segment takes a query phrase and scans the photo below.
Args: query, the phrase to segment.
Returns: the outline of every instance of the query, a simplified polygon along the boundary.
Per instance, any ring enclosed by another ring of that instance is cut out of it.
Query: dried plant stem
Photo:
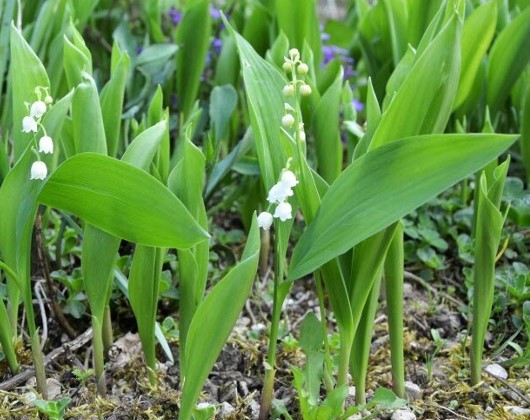
[[[42,217],[39,212],[36,217],[35,226],[35,234],[38,262],[49,291],[49,301],[52,312],[55,318],[70,338],[74,338],[76,336],[76,332],[65,317],[60,306],[55,298],[57,293],[57,290],[54,283],[51,278],[50,272],[42,231]]]

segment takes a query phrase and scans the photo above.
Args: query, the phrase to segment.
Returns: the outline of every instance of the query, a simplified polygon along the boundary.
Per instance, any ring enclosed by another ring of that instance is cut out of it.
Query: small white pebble
[[[504,406],[504,410],[512,414],[514,414],[518,416],[526,415],[530,415],[530,409],[520,407],[516,406]]]
[[[392,415],[391,420],[414,420],[416,419],[416,415],[412,412],[408,410],[404,409],[397,409]]]
[[[405,384],[405,393],[409,400],[415,400],[420,398],[422,394],[422,391],[420,387],[416,384],[410,381],[406,381]]]
[[[491,364],[485,367],[485,371],[494,376],[498,378],[506,380],[508,378],[508,374],[506,370],[501,366],[498,364]]]

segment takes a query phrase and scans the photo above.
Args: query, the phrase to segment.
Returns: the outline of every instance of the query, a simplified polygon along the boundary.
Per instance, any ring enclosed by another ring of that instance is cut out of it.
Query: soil
[[[467,321],[460,311],[458,298],[440,292],[413,275],[409,275],[405,288],[405,345],[406,379],[419,386],[421,395],[415,395],[409,406],[419,419],[448,419],[452,418],[493,419],[530,418],[509,413],[503,408],[507,406],[529,407],[530,383],[530,372],[524,367],[508,369],[508,380],[502,380],[483,374],[483,383],[473,389],[469,384],[468,356],[470,339],[466,334]],[[179,385],[178,344],[171,344],[175,365],[163,361],[160,366],[159,384],[155,387],[149,385],[137,335],[130,333],[120,338],[117,332],[118,339],[112,349],[107,371],[108,395],[105,399],[96,396],[96,389],[93,376],[82,382],[73,373],[74,368],[88,369],[90,359],[89,343],[77,351],[64,354],[48,366],[48,379],[57,399],[66,396],[73,398],[67,409],[67,419],[174,419],[178,417]],[[255,419],[259,410],[260,391],[264,374],[263,361],[267,348],[265,327],[270,309],[264,299],[264,284],[257,282],[253,296],[243,311],[236,327],[212,371],[206,384],[200,402],[218,405],[218,419]],[[368,378],[368,399],[377,386],[391,388],[390,356],[384,299],[382,299],[376,321]],[[275,386],[275,398],[282,401],[294,418],[299,418],[297,398],[292,383],[291,366],[303,366],[305,357],[298,347],[289,345],[289,340],[281,340],[279,346],[277,380]],[[318,300],[308,279],[296,283],[283,311],[284,337],[292,336],[297,337],[300,323],[307,312],[313,311],[319,316]],[[0,391],[0,419],[39,419],[36,409],[27,402],[35,388],[35,378],[31,378],[11,391]],[[444,344],[436,354],[430,329],[437,329]],[[61,330],[52,323],[50,329],[57,334],[49,340],[60,348]],[[30,356],[25,349],[20,349],[21,362],[30,364]],[[490,362],[500,362],[511,355],[507,351]],[[7,366],[2,365],[3,381],[9,378]],[[167,360],[161,351],[159,361]],[[494,337],[489,336],[489,345],[493,344]],[[388,412],[379,418],[390,418]],[[116,325],[117,331],[123,331],[122,326]]]

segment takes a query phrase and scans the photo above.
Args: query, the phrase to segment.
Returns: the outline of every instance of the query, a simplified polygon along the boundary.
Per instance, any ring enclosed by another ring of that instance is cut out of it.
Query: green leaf
[[[528,41],[530,38],[530,7],[521,12],[500,34],[491,49],[488,68],[488,77],[487,102],[490,108],[493,112],[497,111],[508,96],[513,86],[523,70],[530,60],[530,48],[528,48]]]
[[[192,410],[207,377],[229,335],[250,292],[256,273],[259,259],[260,237],[256,216],[254,215],[246,246],[240,262],[216,285],[199,306],[190,326],[186,347],[186,354],[194,357],[186,357],[186,376],[184,380],[180,416],[181,420],[189,420]]]
[[[217,86],[212,90],[210,102],[210,108],[209,110],[212,126],[216,141],[220,141],[227,138],[229,129],[229,124],[232,114],[236,107],[238,98],[237,92],[232,85],[225,85],[223,86]]]
[[[460,31],[461,23],[455,13],[450,21],[429,45],[415,62],[406,78],[401,85],[394,98],[384,113],[371,141],[370,148],[375,148],[383,144],[409,136],[443,132],[452,110],[457,88],[460,68]]]
[[[116,42],[113,46],[112,54],[113,58],[112,62],[111,77],[109,81],[102,90],[100,96],[100,100],[108,151],[110,156],[115,157],[118,150],[118,142],[120,133],[122,110],[126,84],[130,65],[130,59],[127,52],[121,52]]]
[[[133,309],[142,343],[142,347],[147,366],[151,369],[150,376],[154,381],[154,374],[156,367],[155,333],[157,306],[159,291],[160,275],[162,267],[164,250],[146,246],[138,245],[135,250],[129,277],[128,292],[129,290],[129,300]]]
[[[69,89],[73,88],[83,81],[82,73],[86,73],[92,76],[92,57],[90,51],[87,47],[81,35],[72,23],[68,27],[68,36],[64,35],[63,56],[64,68]]]
[[[293,150],[285,152],[282,146],[280,135],[281,118],[284,112],[284,101],[282,90],[287,81],[276,67],[260,57],[252,48],[249,43],[232,29],[226,21],[227,27],[235,39],[239,52],[248,102],[250,117],[263,181],[267,190],[275,184],[280,173],[287,161],[287,156],[294,156]]]
[[[22,132],[22,121],[25,116],[30,115],[25,103],[32,103],[38,99],[35,93],[35,88],[39,86],[45,88],[50,88],[49,80],[44,67],[39,59],[25,40],[19,31],[12,23],[10,38],[10,49],[11,53],[10,62],[10,73],[12,89],[13,137],[14,158],[16,162],[21,156],[26,148],[29,141],[32,137],[34,133],[26,133]]]
[[[334,81],[324,94],[315,110],[313,120],[313,126],[318,164],[318,172],[330,185],[340,174],[342,170],[343,150],[339,129],[340,105],[342,91],[343,77],[343,70],[340,68]]]
[[[94,152],[107,155],[107,146],[103,119],[96,85],[94,79],[87,73],[83,73],[83,79],[85,80],[76,87],[72,103],[72,121],[75,153]]]
[[[481,378],[483,346],[489,322],[493,302],[495,285],[495,266],[497,251],[499,246],[504,220],[503,215],[499,209],[502,192],[508,171],[509,159],[494,169],[490,180],[485,171],[481,174],[479,184],[475,237],[475,261],[473,273],[473,315],[471,361],[471,380],[473,385],[480,383]]]
[[[405,0],[383,0],[383,2],[388,22],[392,44],[392,49],[394,65],[397,65],[402,56],[404,55],[407,48],[407,12]]]
[[[491,0],[475,9],[465,21],[462,32],[462,62],[460,78],[457,94],[454,105],[454,110],[463,104],[472,90],[473,84],[479,70],[483,58],[487,51],[495,32],[497,17],[497,4],[496,0]]]
[[[162,184],[147,173],[131,165],[106,156],[90,153],[84,153],[73,157],[64,162],[50,177],[39,196],[39,200],[44,204],[71,212],[104,231],[129,241],[155,247],[180,248],[188,248],[209,237],[207,232],[199,226],[181,202]]]
[[[353,162],[336,181],[324,197],[316,217],[303,234],[294,250],[289,271],[289,279],[296,279],[315,270],[324,263],[345,252],[363,240],[387,227],[458,181],[478,170],[509,147],[518,137],[506,135],[477,134],[473,135],[429,135],[403,139],[373,150]]]
[[[167,126],[167,122],[164,120],[143,131],[134,139],[126,150],[122,157],[122,161],[129,163],[134,166],[148,172],[152,162],[162,143],[165,137]]]
[[[186,120],[192,109],[198,93],[201,76],[205,65],[207,52],[210,44],[211,28],[210,8],[209,0],[191,0],[186,2],[186,6],[182,20],[179,24],[176,34],[175,42],[179,48],[177,55],[177,93],[183,114]]]
[[[288,1],[280,0],[276,0],[275,10],[279,28],[282,32],[286,34],[289,40],[291,48],[297,48],[301,51],[306,41],[313,52],[315,63],[320,63],[322,55],[319,22],[317,12],[317,2],[314,0],[294,0]]]

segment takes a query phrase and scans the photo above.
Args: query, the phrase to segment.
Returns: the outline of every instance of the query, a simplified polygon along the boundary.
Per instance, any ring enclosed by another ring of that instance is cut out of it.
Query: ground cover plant
[[[530,2],[526,0],[362,0],[350,1],[282,0],[167,0],[145,1],[3,0],[0,4],[0,364],[0,418],[232,418],[337,419],[360,418],[523,418],[530,415],[530,230],[528,182],[530,175]]]

